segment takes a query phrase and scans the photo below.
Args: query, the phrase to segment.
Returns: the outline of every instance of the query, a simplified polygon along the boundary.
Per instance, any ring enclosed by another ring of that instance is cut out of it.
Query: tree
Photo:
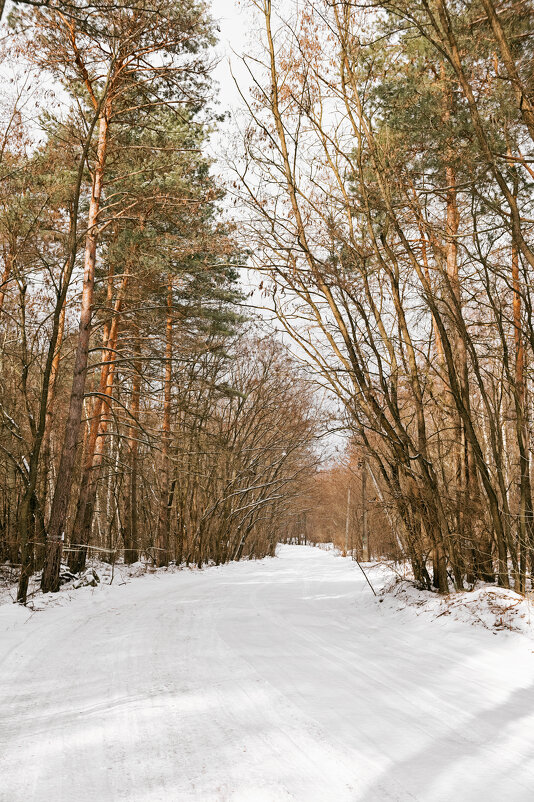
[[[434,585],[447,592],[449,570],[457,588],[477,577],[491,578],[494,547],[499,584],[508,586],[508,556],[512,560],[515,588],[525,587],[525,552],[529,552],[530,480],[523,474],[518,529],[512,531],[512,497],[505,477],[512,465],[503,445],[508,399],[519,401],[508,354],[521,354],[517,331],[520,324],[519,295],[528,307],[527,274],[520,290],[517,269],[502,270],[502,241],[512,254],[514,245],[524,268],[531,264],[528,226],[524,220],[532,198],[525,175],[518,182],[521,145],[528,123],[517,104],[518,80],[489,92],[494,48],[478,6],[463,13],[444,4],[380,4],[384,14],[375,16],[376,3],[358,12],[351,3],[304,3],[286,23],[270,1],[253,3],[263,23],[264,54],[255,58],[255,89],[241,163],[235,163],[253,222],[246,233],[256,241],[256,266],[270,277],[274,308],[284,328],[295,338],[330,390],[340,399],[383,487],[397,508],[401,540],[419,581],[428,585],[427,558],[432,556]],[[471,61],[473,27],[484,41]],[[517,435],[519,453],[525,454],[525,435]],[[506,292],[506,304],[496,302],[500,291]]]
[[[98,119],[98,134],[91,165],[92,180],[85,241],[83,287],[80,310],[80,325],[68,416],[61,459],[48,528],[47,551],[42,580],[42,591],[58,590],[61,549],[82,414],[89,351],[97,251],[102,230],[100,216],[106,173],[106,161],[114,126],[119,128],[135,114],[147,124],[151,114],[163,104],[172,109],[202,97],[206,67],[197,54],[211,42],[211,32],[202,7],[193,2],[176,6],[130,6],[103,4],[85,23],[54,8],[34,10],[22,16],[21,22],[32,23],[40,65],[54,71],[68,89],[76,88],[82,92],[81,99],[92,107]]]

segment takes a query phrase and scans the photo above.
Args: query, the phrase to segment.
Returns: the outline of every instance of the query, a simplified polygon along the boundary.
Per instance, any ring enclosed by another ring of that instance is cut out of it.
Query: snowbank
[[[384,588],[381,597],[391,609],[401,609],[412,608],[420,615],[424,615],[433,619],[444,618],[486,628],[495,633],[503,631],[519,632],[534,639],[532,602],[514,591],[482,583],[478,584],[472,591],[456,592],[446,596],[418,589],[411,581],[395,580]]]
[[[452,622],[459,622],[487,629],[495,633],[503,631],[520,633],[534,640],[534,610],[531,598],[525,597],[511,590],[480,582],[472,590],[461,592],[453,592],[445,596],[418,588],[411,578],[411,572],[408,566],[399,566],[389,562],[362,563],[361,566],[378,595],[381,604],[393,611],[411,611],[430,620],[443,619]],[[325,544],[320,547],[342,559],[352,560],[351,556],[343,558],[341,552],[331,544]]]

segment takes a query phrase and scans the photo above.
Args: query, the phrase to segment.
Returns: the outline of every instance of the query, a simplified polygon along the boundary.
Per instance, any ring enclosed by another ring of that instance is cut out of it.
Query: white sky
[[[212,15],[220,28],[218,45],[216,51],[220,60],[213,74],[218,86],[218,110],[232,113],[243,108],[243,103],[236,85],[236,80],[245,96],[251,81],[250,76],[242,62],[242,55],[250,50],[251,38],[251,22],[250,13],[239,0],[211,0]],[[231,142],[235,132],[235,122],[228,120],[217,128],[209,143],[209,152],[215,159],[214,172],[224,179],[233,181],[235,176],[228,170],[226,155],[232,146]],[[245,292],[254,292],[248,303],[260,307],[265,303],[265,299],[257,289],[261,277],[253,271],[244,269],[241,273],[241,281]],[[259,314],[266,319],[270,319],[273,315],[266,310]],[[235,215],[236,209],[230,208],[230,213]]]
[[[239,98],[231,72],[230,67],[241,84],[246,83],[246,75],[238,57],[246,50],[249,39],[250,26],[247,22],[247,14],[238,0],[211,0],[213,18],[218,22],[220,28],[218,52],[220,54],[221,60],[216,69],[214,75],[220,86],[220,100],[222,108],[231,108],[239,105]]]

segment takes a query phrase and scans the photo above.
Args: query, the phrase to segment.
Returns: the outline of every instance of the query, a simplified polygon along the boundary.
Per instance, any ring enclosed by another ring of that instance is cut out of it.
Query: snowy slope
[[[176,802],[228,800],[235,802],[325,802],[402,800],[476,802],[531,802],[534,790],[534,643],[523,635],[485,631],[444,616],[437,619],[375,600],[354,563],[320,549],[284,546],[278,559],[134,579],[128,585],[81,589],[71,602],[33,613],[10,604],[0,607],[0,799],[4,802]]]

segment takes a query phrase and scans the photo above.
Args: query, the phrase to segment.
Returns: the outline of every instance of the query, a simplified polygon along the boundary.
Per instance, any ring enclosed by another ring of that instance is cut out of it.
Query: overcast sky
[[[217,20],[220,28],[219,43],[217,50],[220,55],[221,59],[214,76],[220,85],[220,98],[221,106],[225,108],[237,105],[239,101],[238,95],[230,71],[230,62],[235,75],[241,81],[244,75],[238,56],[245,50],[249,35],[249,27],[246,20],[247,15],[245,11],[239,7],[238,0],[211,0],[213,17]],[[237,52],[237,56],[233,55],[232,51]]]

